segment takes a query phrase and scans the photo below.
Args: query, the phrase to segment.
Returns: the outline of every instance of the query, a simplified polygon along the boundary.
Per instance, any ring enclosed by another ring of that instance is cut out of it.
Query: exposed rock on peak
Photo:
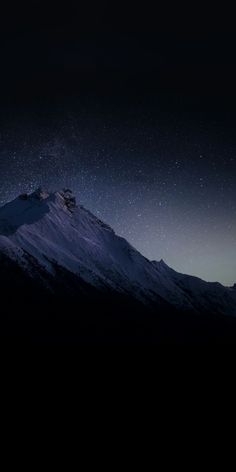
[[[44,200],[48,198],[49,197],[49,193],[46,190],[41,188],[40,186],[39,188],[35,190],[32,194],[29,195],[29,198],[34,198],[40,200]]]
[[[72,211],[76,206],[76,199],[71,190],[67,188],[66,188],[59,192],[59,194],[64,200],[65,204],[68,209],[68,210]]]

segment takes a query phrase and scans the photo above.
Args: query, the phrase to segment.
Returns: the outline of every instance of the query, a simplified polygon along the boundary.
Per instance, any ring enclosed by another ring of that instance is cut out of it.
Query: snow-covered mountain
[[[30,195],[21,195],[11,202],[0,208],[0,255],[13,263],[32,279],[40,277],[42,283],[46,285],[57,276],[58,268],[73,275],[73,280],[78,279],[78,286],[82,282],[98,291],[126,295],[144,305],[167,304],[183,311],[203,312],[236,315],[236,292],[234,288],[227,288],[218,283],[208,283],[198,278],[180,274],[170,268],[163,262],[150,261],[133,248],[125,239],[117,236],[113,230],[80,205],[77,205],[71,191],[67,189],[59,192],[51,193],[39,189]]]

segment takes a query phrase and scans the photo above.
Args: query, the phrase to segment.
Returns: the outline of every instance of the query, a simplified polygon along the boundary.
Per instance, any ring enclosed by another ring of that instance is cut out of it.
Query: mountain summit
[[[215,313],[231,315],[236,315],[236,294],[235,289],[225,287],[218,283],[209,283],[195,277],[180,274],[173,270],[163,261],[151,261],[144,257],[123,238],[116,235],[114,231],[82,206],[78,204],[70,189],[64,189],[58,192],[50,193],[40,188],[31,194],[23,194],[11,202],[0,208],[0,258],[22,271],[32,281],[40,280],[40,284],[51,292],[56,291],[58,276],[60,272],[60,286],[70,286],[69,279],[73,281],[73,289],[79,293],[82,286],[90,287],[100,293],[109,293],[110,297],[114,294],[132,299],[136,303],[149,307],[166,306],[183,311],[197,313]]]

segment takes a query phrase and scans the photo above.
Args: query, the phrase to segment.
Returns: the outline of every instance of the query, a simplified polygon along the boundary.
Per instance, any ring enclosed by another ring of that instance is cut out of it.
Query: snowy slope
[[[236,290],[226,288],[219,284],[210,284],[193,277],[186,276],[176,273],[162,262],[150,262],[137,251],[124,239],[116,235],[113,230],[81,206],[76,204],[73,196],[69,190],[53,193],[48,193],[39,189],[31,195],[23,195],[11,202],[0,208],[0,251],[6,254],[17,262],[30,272],[29,256],[33,257],[47,273],[54,274],[55,263],[73,273],[78,275],[89,284],[101,289],[106,286],[120,292],[132,294],[132,296],[145,302],[154,302],[163,299],[181,309],[208,310],[216,305],[219,312],[236,315]]]
[[[169,267],[162,259],[160,262],[153,261],[153,265],[156,269],[158,273],[162,275],[162,278],[167,280],[169,285],[170,281],[171,281],[174,293],[175,291],[181,292],[186,302],[190,304],[195,311],[212,311],[232,315],[236,315],[236,294],[233,288],[224,287],[223,285],[217,282],[207,282],[197,277],[179,273]]]

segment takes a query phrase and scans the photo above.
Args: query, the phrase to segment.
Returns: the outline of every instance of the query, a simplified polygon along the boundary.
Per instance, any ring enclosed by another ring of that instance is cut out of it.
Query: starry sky
[[[6,10],[1,30],[0,144],[0,205],[21,193],[32,191],[40,185],[53,190],[66,186],[73,190],[79,202],[108,223],[147,257],[158,260],[162,258],[176,270],[229,285],[236,281],[236,156],[235,113],[236,109],[234,39],[228,24],[225,29],[220,16],[220,29],[215,22],[210,30],[208,20],[203,21],[201,14],[189,23],[185,12],[178,23],[164,11],[155,16],[153,11],[133,13],[133,9],[110,11],[108,5],[80,10],[74,3],[68,11],[58,6],[45,9],[36,1],[13,14]]]

